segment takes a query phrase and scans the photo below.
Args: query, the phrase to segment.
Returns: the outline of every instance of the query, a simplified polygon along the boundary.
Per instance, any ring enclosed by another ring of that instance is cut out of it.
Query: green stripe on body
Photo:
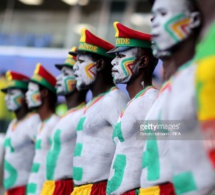
[[[175,176],[174,175],[173,181],[176,192],[177,195],[178,195],[194,191],[198,190],[197,189],[197,188],[194,177],[193,176],[192,172],[186,172],[184,173],[179,174]]]
[[[73,167],[73,179],[77,181],[81,181],[83,177],[83,168],[79,167]]]
[[[29,183],[27,186],[27,194],[35,194],[37,190],[37,185],[34,183]]]
[[[40,164],[39,163],[35,163],[32,165],[31,172],[32,173],[38,173],[40,166]]]
[[[8,172],[9,177],[5,179],[4,180],[4,187],[5,189],[9,189],[13,187],[16,182],[18,177],[18,173],[16,169],[6,160],[4,162],[4,170]]]
[[[82,117],[79,121],[77,127],[76,126],[76,131],[82,131],[83,129],[84,123],[86,119],[86,117]]]
[[[76,143],[75,149],[74,152],[74,156],[81,156],[82,151],[83,147],[83,144],[81,143]]]
[[[57,164],[57,162],[61,149],[61,131],[59,128],[55,133],[53,138],[53,142],[52,140],[50,141],[51,145],[51,146],[48,153],[46,161],[46,179],[48,180],[52,180],[54,179],[54,175]]]

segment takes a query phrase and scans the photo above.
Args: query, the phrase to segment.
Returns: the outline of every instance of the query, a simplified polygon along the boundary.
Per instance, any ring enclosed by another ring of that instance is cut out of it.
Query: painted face
[[[6,105],[8,110],[11,111],[16,111],[21,108],[22,104],[22,102],[21,104],[23,98],[25,98],[24,93],[19,89],[10,89],[7,91],[7,95],[5,97]]]
[[[96,62],[93,61],[91,57],[92,56],[87,55],[83,55],[81,54],[77,56],[77,61],[74,67],[74,71],[77,83],[76,84],[77,89],[80,90],[87,88],[95,81],[97,73],[96,68]]]
[[[26,94],[26,98],[27,102],[29,108],[34,108],[40,106],[42,103],[39,89],[39,85],[35,83],[30,82],[28,86],[28,90]]]
[[[76,81],[74,76],[74,72],[71,68],[64,66],[61,70],[62,74],[60,74],[57,78],[57,86],[56,84],[57,94],[60,95],[65,95],[69,94],[75,90],[76,86]]]
[[[169,0],[156,0],[154,4],[152,9],[153,13],[152,22],[153,51],[155,56],[159,57],[163,55],[164,56],[168,54],[166,51],[170,50],[175,45],[189,37],[193,28],[199,26],[200,22],[199,17],[198,19],[199,13],[197,12],[193,12],[189,11],[188,1],[186,0],[175,1]]]
[[[111,63],[113,65],[112,72],[113,79],[115,84],[123,83],[127,83],[138,71],[138,63],[135,63],[137,51],[137,48],[132,48],[132,49],[117,53],[116,56]]]

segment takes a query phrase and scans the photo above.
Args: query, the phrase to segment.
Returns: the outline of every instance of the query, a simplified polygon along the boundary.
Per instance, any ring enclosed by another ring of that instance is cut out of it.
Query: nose
[[[6,102],[9,98],[9,95],[6,95],[4,99],[5,99]]]
[[[76,62],[73,68],[74,72],[78,70],[78,67],[77,62]]]
[[[112,66],[116,66],[117,65],[116,56],[111,62]]]
[[[152,28],[155,28],[159,26],[159,25],[156,15],[154,15],[151,19]]]
[[[57,82],[62,80],[62,75],[58,75],[60,76],[57,76]]]

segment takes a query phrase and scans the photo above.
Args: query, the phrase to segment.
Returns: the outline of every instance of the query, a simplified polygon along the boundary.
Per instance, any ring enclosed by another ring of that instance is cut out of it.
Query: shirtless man
[[[114,86],[111,74],[111,60],[113,59],[113,55],[107,54],[105,53],[115,47],[106,41],[94,35],[86,29],[83,29],[78,50],[79,51],[70,53],[77,55],[77,61],[74,67],[78,90],[88,88],[92,91],[93,99],[87,104],[82,117],[79,121],[76,131],[77,131],[77,139],[74,154],[74,160],[73,177],[75,185],[78,185],[74,189],[72,195],[106,195],[106,186],[110,168],[115,149],[115,146],[112,140],[113,128],[122,109],[125,105],[128,99],[118,88]]]
[[[162,0],[156,0],[153,7],[152,30],[155,52],[158,55],[165,56],[166,51],[168,55],[164,60],[176,68],[172,72],[173,78],[169,79],[166,84],[162,87],[157,100],[150,111],[146,118],[147,124],[151,123],[154,119],[158,124],[162,124],[168,121],[171,125],[171,120],[180,120],[181,123],[188,119],[188,120],[194,118],[190,113],[194,108],[194,104],[190,101],[189,96],[192,89],[192,82],[190,82],[191,74],[192,70],[178,82],[176,87],[175,79],[176,77],[180,77],[181,73],[189,61],[193,58],[195,49],[195,44],[198,36],[198,32],[200,24],[200,18],[198,10],[194,2],[185,0],[180,1]],[[193,177],[190,178],[190,172],[195,165],[192,160],[192,166],[190,166],[191,162],[189,157],[187,155],[189,148],[193,148],[195,151],[193,151],[195,158],[198,154],[202,155],[200,146],[197,154],[195,145],[187,145],[188,142],[181,140],[165,141],[162,137],[148,136],[148,140],[145,146],[143,156],[143,167],[141,179],[141,194],[153,192],[157,191],[161,194],[175,194],[172,183],[173,183],[178,195],[190,190],[192,191],[196,184],[193,183]],[[157,131],[162,132],[168,132],[168,130],[159,128]],[[190,127],[184,128],[179,130],[182,131],[186,131]],[[206,170],[208,165],[206,161],[202,164],[206,163]],[[183,169],[188,171],[183,173]],[[174,73],[176,69],[178,73]],[[187,185],[190,183],[194,185]],[[181,96],[183,93],[183,99]],[[186,175],[188,179],[186,181]]]
[[[55,84],[56,86],[56,80],[54,76],[49,72],[39,63],[36,68],[28,86],[28,90],[26,96],[29,108],[36,108],[42,122],[38,126],[37,133],[35,149],[35,154],[31,170],[31,174],[28,182],[27,191],[27,195],[39,195],[41,191],[43,183],[46,179],[46,158],[50,145],[50,137],[53,129],[57,122],[59,118],[55,113],[56,95]]]
[[[115,21],[114,25],[116,32],[116,48],[115,48],[107,53],[114,53],[116,56],[112,62],[113,67],[112,70],[113,79],[116,84],[127,84],[127,90],[131,99],[121,113],[115,126],[114,131],[113,139],[116,145],[115,154],[112,163],[107,188],[107,194],[122,195],[136,194],[140,186],[141,165],[142,153],[142,149],[145,142],[141,139],[137,140],[137,136],[140,130],[140,126],[150,108],[156,99],[157,95],[157,90],[152,85],[152,75],[158,61],[152,54],[151,47],[151,35],[133,30]]]
[[[62,72],[57,78],[57,83],[56,87],[58,95],[62,95],[65,96],[68,109],[69,109],[60,119],[56,125],[52,133],[51,138],[51,144],[46,160],[46,181],[43,186],[42,195],[70,195],[73,189],[72,171],[73,167],[73,157],[74,149],[76,142],[76,127],[79,120],[83,112],[85,105],[86,90],[78,91],[76,88],[76,80],[75,80],[73,67],[76,62],[76,58],[70,54],[63,64],[57,64],[56,67]],[[71,51],[75,51],[77,47],[73,47]]]
[[[1,89],[1,91],[7,94],[5,98],[8,110],[14,112],[16,117],[10,124],[7,131],[4,144],[5,151],[4,166],[4,186],[7,195],[25,195],[26,191],[26,187],[30,173],[34,155],[34,143],[37,131],[36,126],[40,121],[39,115],[33,112],[29,112],[26,102],[25,97],[25,92],[27,91],[29,78],[17,72],[12,71],[8,71],[6,75],[8,82],[8,87],[4,89]]]
[[[201,0],[197,0],[199,4],[200,9],[204,19],[204,25],[201,31],[201,41],[197,46],[196,55],[195,59],[198,66],[196,73],[196,92],[198,119],[200,120],[202,129],[206,140],[205,144],[209,158],[215,170],[215,100],[214,102],[215,96],[215,92],[214,88],[215,84],[215,50],[214,46],[215,28],[215,15],[214,11],[215,1],[211,0],[207,0],[205,1]]]

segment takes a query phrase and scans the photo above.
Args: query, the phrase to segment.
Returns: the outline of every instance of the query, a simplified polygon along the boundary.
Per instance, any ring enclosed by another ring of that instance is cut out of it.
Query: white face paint
[[[27,102],[29,108],[34,108],[39,106],[42,105],[41,97],[39,87],[39,85],[35,83],[31,82],[30,82],[28,86],[28,90],[26,94],[26,98]]]
[[[62,74],[60,74],[57,78],[57,82],[56,87],[58,96],[59,95],[66,95],[71,93],[75,90],[76,86],[76,81],[74,75],[74,70],[72,68],[64,66],[61,70]]]
[[[5,97],[6,105],[8,110],[11,111],[16,111],[21,108],[22,104],[22,99],[25,98],[24,93],[19,89],[10,89],[7,91],[7,95]]]
[[[198,27],[200,24],[199,12],[190,13],[189,8],[187,0],[174,1],[170,0],[156,0],[153,6],[152,11],[153,11],[152,24],[153,52],[156,57],[164,56],[168,54],[167,50],[169,50],[180,42],[186,39],[190,36],[192,29]]]
[[[81,90],[87,88],[95,81],[97,73],[96,68],[96,62],[93,61],[91,56],[87,55],[85,55],[79,54],[77,57],[77,61],[75,65],[74,64],[74,69],[75,77],[77,82],[76,86],[78,90]]]
[[[137,52],[137,48],[133,48],[131,49],[117,53],[115,58],[112,60],[111,64],[113,65],[112,72],[113,79],[115,84],[124,83],[125,83],[129,82],[132,77],[137,74],[139,70],[138,63],[134,64],[136,59]]]

